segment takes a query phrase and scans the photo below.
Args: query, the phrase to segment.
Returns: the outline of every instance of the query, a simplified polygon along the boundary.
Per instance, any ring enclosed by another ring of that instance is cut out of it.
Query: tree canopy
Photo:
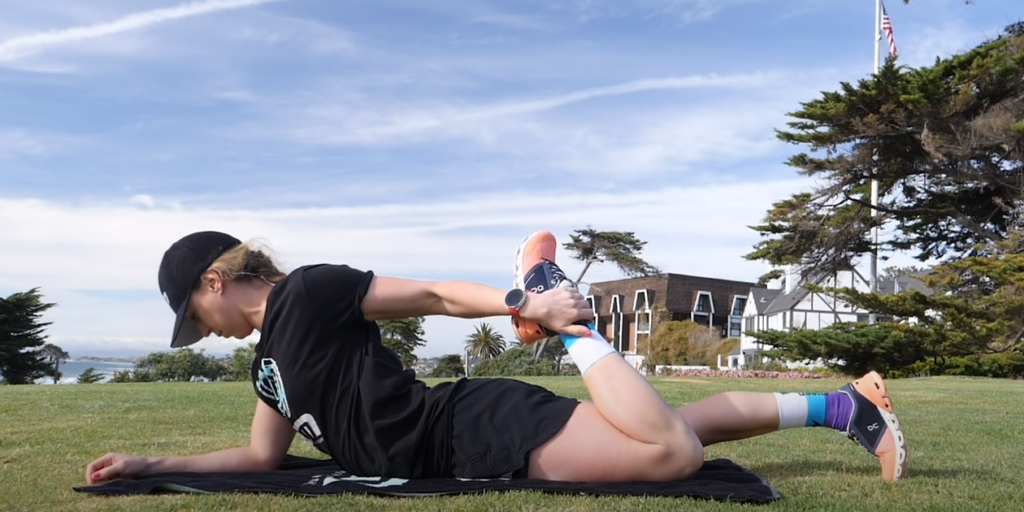
[[[45,329],[51,323],[41,321],[42,315],[56,304],[44,302],[38,287],[25,292],[15,293],[5,298],[0,298],[0,374],[6,384],[28,384],[48,374],[53,369],[46,360],[41,349],[46,340]]]
[[[430,374],[431,377],[440,378],[448,378],[465,376],[465,368],[462,356],[458,354],[449,354],[441,357],[437,365]]]
[[[223,361],[213,356],[206,356],[203,350],[196,351],[191,348],[187,347],[171,352],[157,352],[151,353],[136,363],[136,367],[131,380],[143,382],[155,380],[160,381],[185,382],[191,381],[194,377],[215,380],[225,375],[228,370]],[[114,378],[116,382],[121,382],[119,378]]]
[[[417,360],[415,353],[416,348],[425,345],[427,341],[423,340],[424,331],[422,325],[425,320],[424,316],[404,319],[377,321],[381,335],[382,343],[399,357],[405,368],[411,367]]]
[[[916,69],[899,66],[890,58],[875,76],[841,86],[839,91],[826,92],[789,115],[795,119],[777,133],[779,139],[805,148],[787,161],[802,175],[814,178],[819,185],[776,203],[760,225],[754,227],[764,238],[746,258],[779,265],[796,264],[806,273],[848,269],[852,260],[873,248],[868,230],[877,224],[891,227],[891,235],[880,241],[879,250],[905,251],[922,261],[950,261],[987,253],[990,244],[1004,239],[1021,226],[1024,195],[1024,41],[1016,24],[1000,36],[962,54]],[[878,217],[872,217],[868,191],[872,179],[879,181]]]
[[[103,375],[97,371],[94,367],[87,368],[78,376],[77,381],[80,384],[92,384],[97,383],[103,380]]]
[[[774,204],[756,230],[763,236],[747,259],[797,267],[803,275],[821,275],[851,268],[861,255],[873,249],[909,254],[932,267],[889,268],[883,277],[894,278],[913,275],[929,288],[882,295],[845,288],[831,290],[840,300],[893,320],[887,324],[870,326],[843,324],[819,331],[757,333],[759,340],[774,347],[772,355],[789,359],[821,359],[853,374],[869,368],[899,371],[932,361],[930,368],[940,370],[953,359],[960,371],[1013,372],[1024,349],[1024,118],[1024,23],[1008,26],[1002,35],[963,53],[918,69],[900,67],[890,58],[876,75],[804,103],[778,138],[804,148],[787,162],[801,174],[815,179],[816,186]],[[880,192],[875,217],[868,197],[870,181],[877,180]],[[868,233],[876,225],[888,232],[875,247]]]
[[[40,352],[43,357],[52,365],[52,371],[51,376],[55,385],[60,381],[62,375],[59,370],[60,364],[70,358],[70,355],[60,347],[53,344],[46,343],[42,348]]]
[[[637,238],[633,232],[607,231],[598,231],[588,226],[584,229],[575,230],[570,236],[570,241],[563,244],[564,248],[570,252],[571,257],[584,263],[584,267],[575,282],[581,282],[586,273],[593,264],[607,262],[615,264],[623,274],[629,277],[639,277],[660,274],[659,269],[649,263],[640,256],[647,242]]]

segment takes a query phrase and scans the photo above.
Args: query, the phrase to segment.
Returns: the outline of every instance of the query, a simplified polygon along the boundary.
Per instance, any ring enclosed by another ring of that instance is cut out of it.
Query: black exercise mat
[[[348,493],[406,497],[480,493],[492,491],[528,490],[549,493],[591,495],[688,497],[723,501],[761,503],[777,500],[780,494],[761,477],[729,460],[721,459],[707,461],[699,472],[689,480],[672,482],[587,483],[559,482],[531,479],[423,479],[419,480],[385,479],[378,477],[356,477],[340,470],[332,461],[288,456],[277,471],[244,473],[169,473],[130,480],[121,480],[94,486],[75,487],[74,491],[104,495],[171,493],[265,493],[313,496]]]

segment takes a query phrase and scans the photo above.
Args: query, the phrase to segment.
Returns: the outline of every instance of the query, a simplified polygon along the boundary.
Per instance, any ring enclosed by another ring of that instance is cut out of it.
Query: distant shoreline
[[[141,360],[141,357],[122,358],[116,357],[79,356],[77,357],[73,357],[68,360],[70,362],[92,362],[115,363],[129,363],[134,364]]]

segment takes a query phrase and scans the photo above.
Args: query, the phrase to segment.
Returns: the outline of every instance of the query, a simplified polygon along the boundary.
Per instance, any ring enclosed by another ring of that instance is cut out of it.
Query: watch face
[[[525,291],[518,289],[513,289],[506,294],[505,301],[505,305],[510,308],[518,308],[522,304],[525,297]]]

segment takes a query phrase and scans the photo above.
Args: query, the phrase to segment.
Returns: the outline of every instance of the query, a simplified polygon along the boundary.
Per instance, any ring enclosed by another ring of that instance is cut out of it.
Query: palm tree
[[[51,344],[47,344],[42,347],[41,351],[43,355],[49,362],[53,364],[53,375],[54,384],[57,384],[60,378],[59,365],[64,361],[70,358],[69,354],[58,346]]]
[[[475,328],[475,332],[466,338],[466,348],[469,356],[484,360],[495,357],[503,352],[506,346],[505,340],[501,334],[497,332],[487,323],[482,323]]]

